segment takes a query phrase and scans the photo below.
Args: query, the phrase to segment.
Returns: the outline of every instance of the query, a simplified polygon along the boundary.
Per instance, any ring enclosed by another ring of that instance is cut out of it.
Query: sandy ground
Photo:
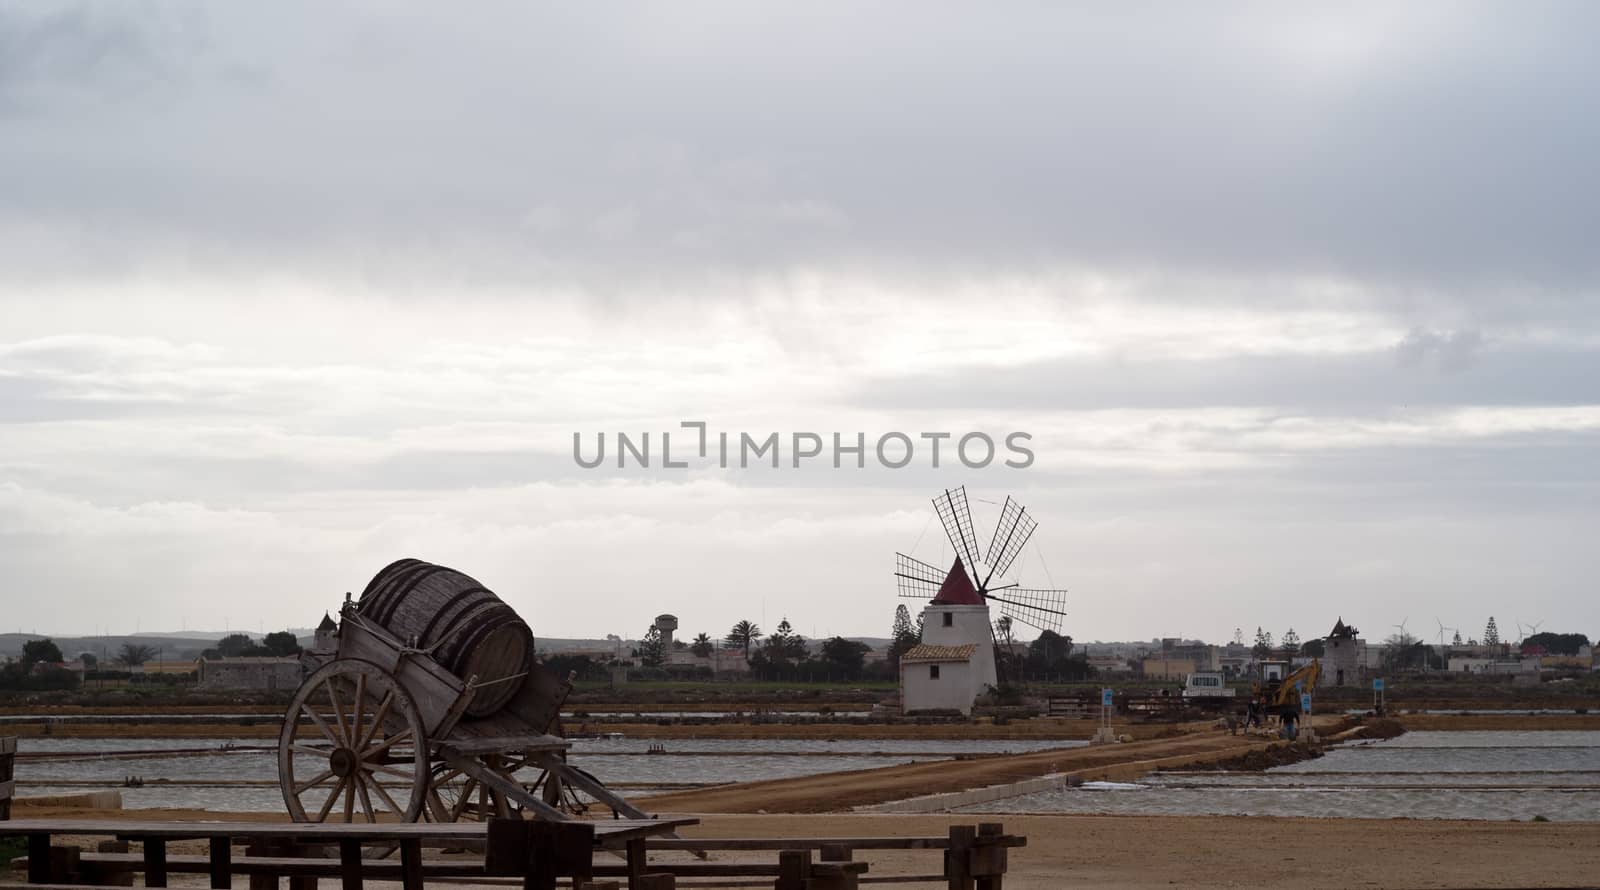
[[[998,816],[980,818],[1003,823],[1007,832],[1028,837],[1027,847],[1011,851],[1007,890],[1044,890],[1065,887],[1144,888],[1208,887],[1389,888],[1600,887],[1600,824],[1514,823],[1216,817]],[[685,831],[688,836],[882,836],[946,834],[949,825],[979,821],[974,816],[706,816],[701,825]],[[926,852],[865,854],[874,875],[921,873],[930,868]]]
[[[1222,817],[798,815],[701,814],[701,824],[682,831],[688,837],[833,837],[943,836],[951,825],[998,820],[1008,833],[1027,837],[1027,846],[1011,851],[1005,886],[1011,890],[1053,890],[1065,886],[1138,890],[1175,887],[1412,888],[1600,887],[1600,823],[1522,823],[1408,820],[1310,819]],[[168,810],[127,812],[30,808],[16,817],[216,819],[281,820],[281,815]],[[938,851],[861,851],[874,876],[925,874],[939,871]],[[751,854],[716,853],[712,858],[748,860]],[[177,845],[173,852],[202,852]]]

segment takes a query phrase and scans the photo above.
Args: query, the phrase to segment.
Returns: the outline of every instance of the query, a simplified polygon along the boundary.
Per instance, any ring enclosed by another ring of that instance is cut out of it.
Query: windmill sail
[[[897,562],[895,574],[898,592],[901,597],[928,599],[934,597],[938,592],[947,574],[944,570],[901,553],[896,553]]]
[[[986,561],[990,569],[985,577],[978,574],[976,538],[964,487],[944,491],[933,503],[957,555],[948,571],[898,552],[895,574],[899,596],[955,605],[992,605],[1002,618],[1038,629],[1059,632],[1065,613],[1065,590],[1021,587],[1017,582],[990,587],[988,582],[1009,570],[1038,525],[1020,504],[1008,497],[990,544]]]
[[[1065,615],[1065,591],[1050,589],[1013,588],[1005,590],[1003,594],[989,593],[987,599],[1000,605],[999,611],[1004,615],[1041,631],[1059,632],[1062,619]]]
[[[946,490],[933,501],[938,516],[957,555],[968,570],[973,572],[975,581],[978,562],[978,549],[971,515],[964,486]]]
[[[1022,550],[1037,526],[1037,521],[1027,514],[1026,509],[1009,496],[1005,503],[984,561],[990,568],[989,574],[984,580],[982,587],[987,589],[989,582],[996,577],[1003,577]]]

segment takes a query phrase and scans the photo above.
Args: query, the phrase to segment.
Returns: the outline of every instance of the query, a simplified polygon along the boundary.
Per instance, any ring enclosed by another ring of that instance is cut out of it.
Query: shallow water
[[[19,740],[19,752],[57,755],[63,759],[20,759],[16,768],[20,795],[64,794],[104,788],[120,788],[128,808],[172,807],[275,812],[285,808],[279,788],[275,741],[263,739],[27,738]],[[962,754],[989,754],[1082,746],[1084,742],[979,740],[669,740],[628,738],[575,740],[568,759],[611,785],[647,786],[739,782],[883,767],[899,763],[946,759]],[[312,776],[327,764],[309,756],[297,756],[297,777]],[[94,756],[118,752],[148,752],[135,760]],[[132,775],[144,780],[142,787],[120,787]],[[632,787],[622,791],[624,796],[647,794],[646,787]],[[525,769],[518,778],[532,782],[539,772]],[[646,754],[652,745],[665,746],[666,754]]]
[[[1194,772],[1163,773],[1136,784],[1097,783],[969,807],[964,812],[1303,816],[1322,817],[1524,820],[1539,816],[1558,821],[1600,821],[1600,732],[1413,732],[1392,740],[1343,745],[1320,758],[1256,773]]]

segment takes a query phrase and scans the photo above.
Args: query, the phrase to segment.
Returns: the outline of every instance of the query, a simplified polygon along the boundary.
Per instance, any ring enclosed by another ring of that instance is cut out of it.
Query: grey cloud
[[[12,115],[48,117],[65,107],[77,110],[101,108],[106,103],[133,99],[163,85],[171,86],[202,38],[196,17],[169,6],[162,8],[144,2],[111,7],[84,3],[47,3],[32,5],[11,5],[0,11],[0,119]]]
[[[1028,7],[1004,15],[954,14],[924,5],[878,6],[836,16],[780,7],[702,6],[619,15],[591,9],[502,7],[465,19],[443,8],[380,21],[317,5],[316,30],[286,9],[208,8],[205,64],[266,66],[271,71],[246,89],[225,77],[186,79],[93,116],[70,104],[40,116],[0,148],[0,161],[26,175],[4,212],[36,219],[114,220],[106,238],[193,240],[239,262],[338,268],[367,244],[364,273],[403,282],[412,254],[440,253],[435,276],[454,263],[514,282],[611,281],[790,265],[1011,271],[1064,263],[1111,269],[1309,275],[1395,283],[1452,302],[1513,287],[1565,290],[1592,284],[1599,270],[1584,233],[1595,230],[1600,127],[1586,110],[1600,103],[1600,64],[1586,42],[1600,18],[1590,3],[1541,4],[1535,14],[1491,4],[1441,5],[1351,6],[1342,22],[1276,6],[1241,6],[1233,16],[1159,6],[1114,17],[1071,7]],[[589,223],[527,231],[519,223],[543,206]],[[822,208],[850,225],[794,225],[795,208]],[[142,14],[127,12],[115,33],[149,28]],[[161,59],[184,61],[193,51],[158,42]],[[91,67],[82,76],[97,84],[114,76]]]
[[[1404,366],[1417,366],[1427,363],[1443,371],[1460,371],[1470,366],[1483,346],[1484,338],[1478,331],[1437,331],[1413,328],[1396,348],[1397,359]]]
[[[884,410],[958,409],[1026,412],[1123,408],[1174,409],[1238,406],[1271,406],[1309,414],[1383,413],[1396,408],[1536,404],[1567,405],[1600,403],[1600,350],[1509,344],[1486,350],[1477,334],[1412,333],[1392,351],[1333,355],[1237,356],[1190,360],[1116,358],[1052,361],[1009,367],[953,370],[947,374],[879,377],[856,381],[845,398],[852,404]]]

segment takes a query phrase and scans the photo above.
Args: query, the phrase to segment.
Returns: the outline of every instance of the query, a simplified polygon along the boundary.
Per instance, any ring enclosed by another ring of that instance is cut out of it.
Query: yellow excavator
[[[1301,716],[1301,694],[1313,691],[1320,676],[1320,662],[1314,659],[1301,667],[1279,678],[1275,677],[1253,683],[1248,708],[1248,724],[1259,726],[1267,716],[1278,716],[1288,738],[1293,739]]]

